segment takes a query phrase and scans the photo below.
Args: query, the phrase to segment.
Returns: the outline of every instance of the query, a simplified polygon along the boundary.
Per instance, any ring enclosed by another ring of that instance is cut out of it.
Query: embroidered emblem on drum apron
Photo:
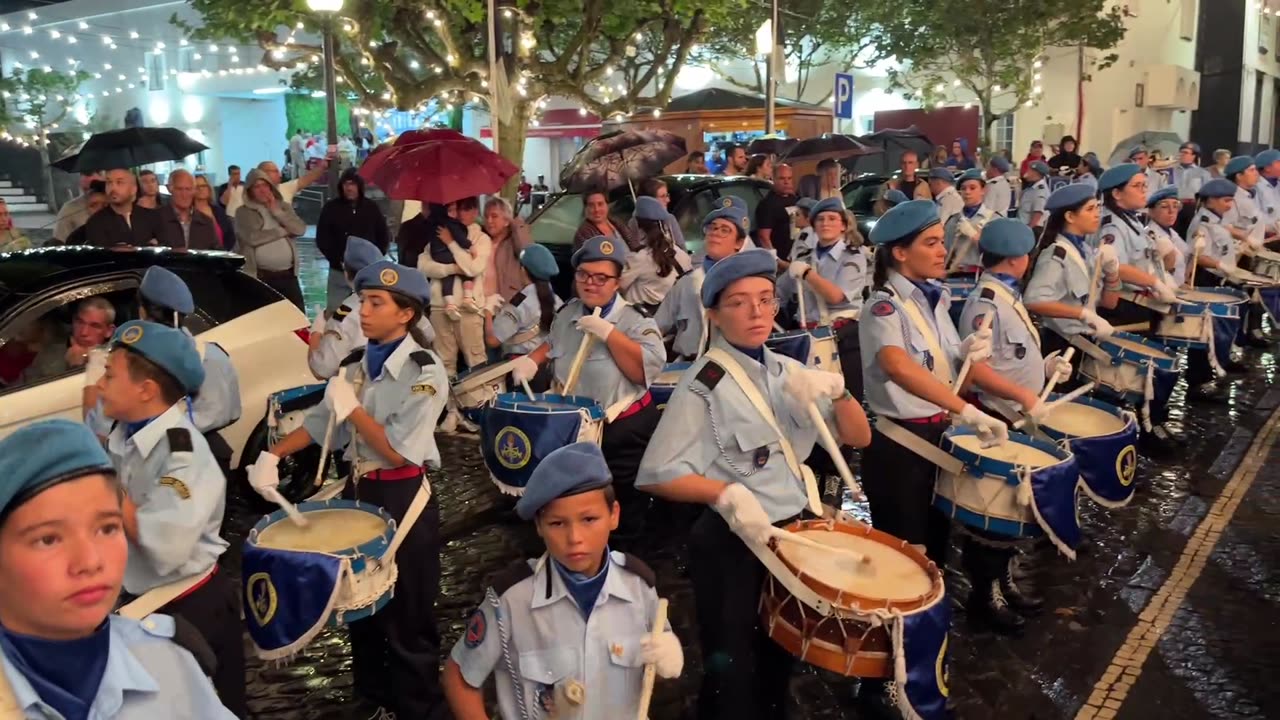
[[[1136,474],[1137,465],[1136,448],[1132,445],[1128,445],[1121,452],[1116,461],[1116,469],[1117,475],[1122,485],[1126,487],[1132,484]]]
[[[484,642],[487,631],[487,625],[484,613],[481,609],[476,609],[473,613],[468,623],[464,642],[466,647],[470,649],[474,649]]]
[[[527,465],[532,455],[532,445],[528,436],[518,428],[511,426],[506,426],[498,433],[494,441],[494,451],[499,463],[507,469],[516,470],[520,469]]]
[[[256,573],[250,576],[247,585],[247,593],[251,613],[259,626],[266,626],[275,616],[278,604],[277,593],[268,573]]]

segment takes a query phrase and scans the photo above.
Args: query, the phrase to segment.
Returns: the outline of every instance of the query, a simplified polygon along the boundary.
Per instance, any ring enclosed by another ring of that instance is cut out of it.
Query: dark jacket
[[[222,206],[213,202],[210,206],[213,213],[215,222],[220,228],[222,232],[222,249],[229,251],[236,247],[236,240],[233,217],[232,219]]]
[[[467,238],[467,229],[458,221],[448,216],[446,206],[432,203],[424,205],[424,211],[402,224],[396,238],[396,242],[399,249],[399,263],[409,267],[417,267],[418,259],[427,248],[432,240],[436,239],[440,227],[446,227],[458,243],[465,243]]]
[[[85,225],[85,240],[87,244],[100,247],[109,247],[121,245],[132,245],[140,247],[155,246],[178,247],[182,245],[182,236],[180,227],[176,236],[166,234],[160,211],[134,205],[128,222],[110,207],[106,207],[89,218]]]
[[[169,246],[197,250],[219,250],[223,249],[219,242],[212,218],[192,208],[189,232],[185,235],[177,212],[170,202],[159,209],[166,242]]]
[[[1081,164],[1082,160],[1081,156],[1078,152],[1078,145],[1073,152],[1065,152],[1063,149],[1068,141],[1075,145],[1075,139],[1069,135],[1063,137],[1059,144],[1059,152],[1047,161],[1050,168],[1057,170],[1064,167],[1074,171]]]
[[[365,196],[365,182],[353,169],[349,169],[340,177],[339,188],[348,181],[354,181],[359,189],[358,198],[353,202],[340,195],[326,203],[317,222],[316,235],[316,245],[333,269],[341,269],[348,236],[361,237],[373,243],[385,254],[389,249],[390,235],[386,219],[376,203]]]

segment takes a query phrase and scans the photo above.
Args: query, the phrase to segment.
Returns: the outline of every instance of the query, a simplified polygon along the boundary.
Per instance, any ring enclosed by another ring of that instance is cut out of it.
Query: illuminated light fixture
[[[6,32],[10,31],[11,27],[8,23],[0,23],[0,31]]]
[[[85,30],[89,29],[89,27],[88,23],[84,21],[80,21],[78,24],[78,28],[81,30]]]
[[[411,69],[415,69],[415,70],[420,68],[420,63],[416,59],[410,61],[409,65]]]
[[[109,63],[105,63],[102,67],[106,70],[112,70],[113,66]]]
[[[111,38],[107,35],[102,35],[101,38],[104,45],[109,45],[113,42]]]
[[[39,58],[39,53],[33,50],[29,54],[31,59],[35,59]]]
[[[212,44],[208,46],[208,51],[212,53],[216,53],[218,51],[218,47],[216,44]]]
[[[288,88],[284,87],[271,87],[267,88],[253,89],[252,94],[257,95],[265,95],[282,94],[288,91]]]
[[[130,40],[131,39],[138,39],[139,35],[136,31],[132,30],[129,33]]]
[[[61,37],[61,33],[57,30],[49,30],[51,39],[58,39]]]
[[[657,119],[661,117],[661,110],[655,108],[652,114],[655,119]]]
[[[187,39],[186,38],[182,38],[179,42],[179,46],[184,47],[188,45],[189,43]]]
[[[29,11],[28,14],[28,19],[33,20],[34,20],[38,19],[38,15],[33,11]]]
[[[26,35],[30,35],[34,32],[32,28],[29,26],[24,26],[23,29],[23,34]]]
[[[74,36],[68,36],[68,43],[71,44],[76,44],[78,41],[76,37]]]
[[[199,53],[194,53],[191,58],[195,61],[197,61],[202,60],[203,56]]]

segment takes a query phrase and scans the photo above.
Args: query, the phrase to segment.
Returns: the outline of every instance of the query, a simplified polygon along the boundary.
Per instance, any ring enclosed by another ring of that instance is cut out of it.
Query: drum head
[[[1060,459],[1036,447],[1018,442],[1012,439],[1005,444],[986,448],[982,447],[981,440],[976,434],[957,434],[950,435],[951,443],[974,454],[1018,466],[1028,466],[1033,469],[1055,465],[1061,462]]]
[[[1072,402],[1057,407],[1039,424],[1064,436],[1077,437],[1087,437],[1111,435],[1123,431],[1128,423],[1124,418],[1098,407],[1082,403]]]
[[[307,512],[303,514],[309,522],[307,527],[300,527],[291,520],[285,519],[269,525],[257,534],[257,544],[262,547],[302,552],[335,553],[357,547],[383,535],[388,529],[386,521],[378,515],[366,512],[344,509],[326,509]]]
[[[1124,338],[1116,336],[1112,336],[1104,341],[1104,344],[1110,344],[1131,352],[1163,360],[1172,360],[1173,357],[1159,349],[1147,345],[1139,341]]]

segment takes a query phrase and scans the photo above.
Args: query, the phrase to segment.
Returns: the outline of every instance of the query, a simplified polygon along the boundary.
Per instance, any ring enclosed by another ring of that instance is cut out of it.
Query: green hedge
[[[325,98],[314,98],[307,95],[290,93],[285,95],[286,115],[287,121],[286,138],[291,137],[296,130],[300,129],[307,133],[325,134],[327,130]],[[339,135],[352,135],[350,107],[346,99],[339,97],[337,104],[337,131]]]

